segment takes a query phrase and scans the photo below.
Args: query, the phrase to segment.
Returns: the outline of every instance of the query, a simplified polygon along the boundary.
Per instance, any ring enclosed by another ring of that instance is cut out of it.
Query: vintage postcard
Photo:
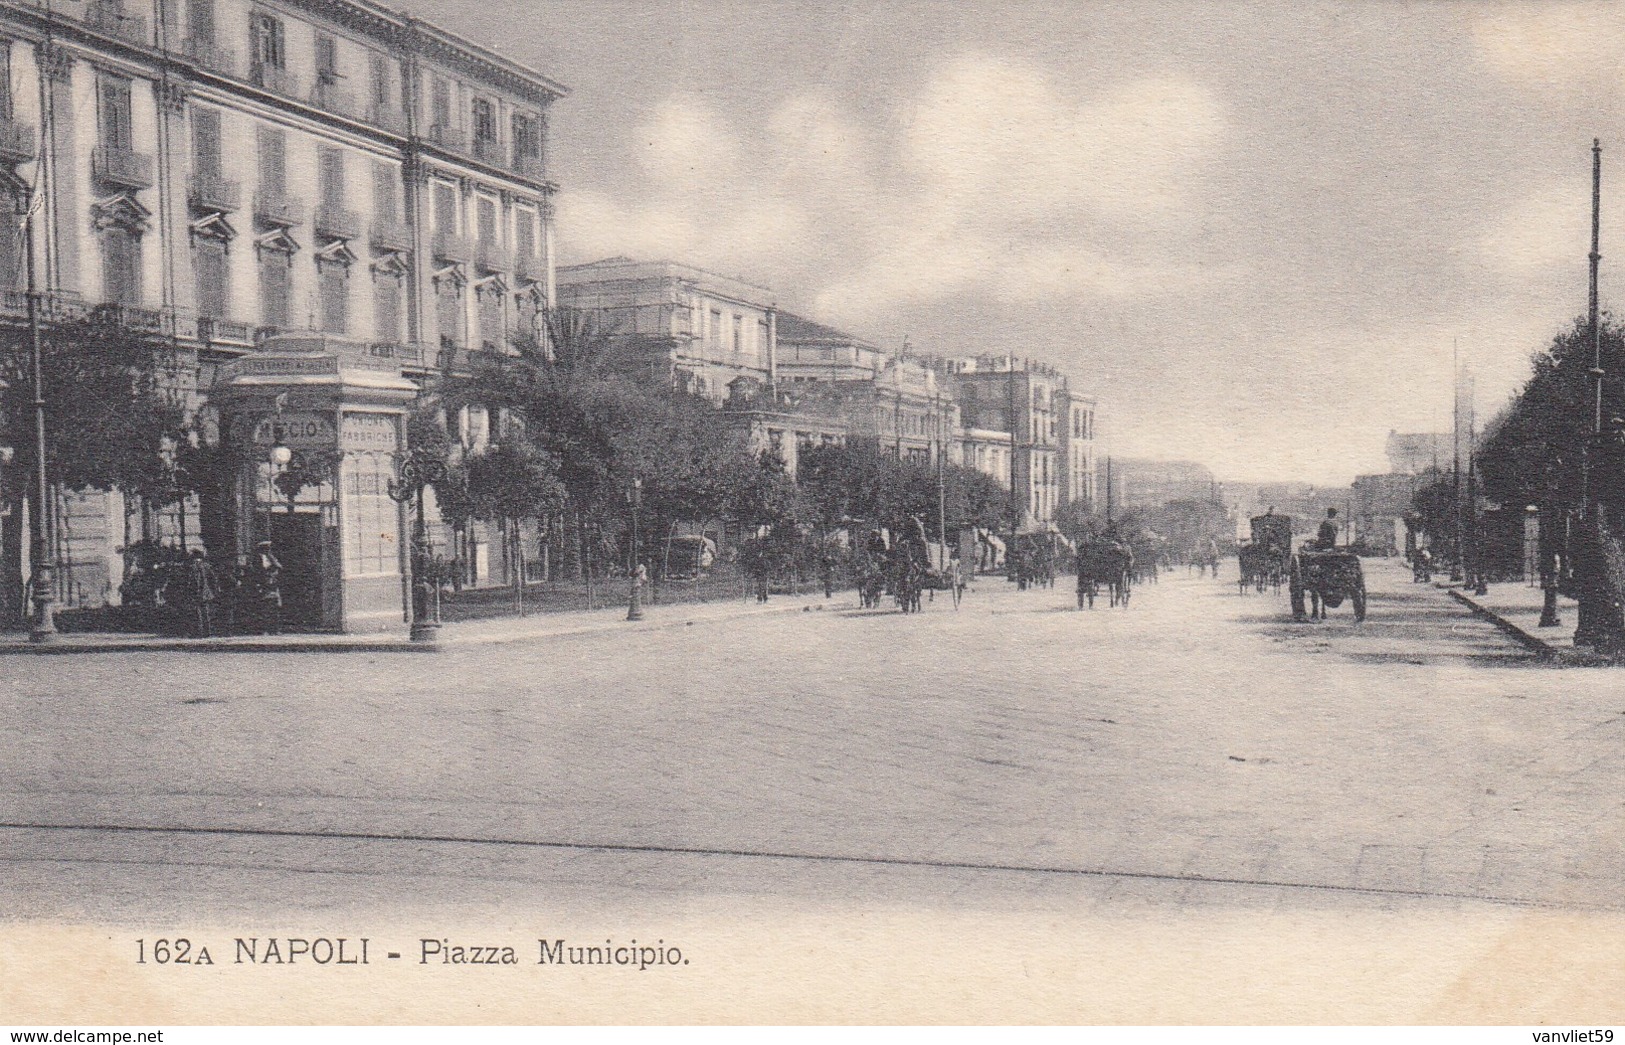
[[[15,1027],[355,1024],[1518,1024],[1583,1032],[1625,1020],[1625,617],[1625,267],[1625,11],[1610,5],[973,0],[0,0],[0,946],[0,1021]]]

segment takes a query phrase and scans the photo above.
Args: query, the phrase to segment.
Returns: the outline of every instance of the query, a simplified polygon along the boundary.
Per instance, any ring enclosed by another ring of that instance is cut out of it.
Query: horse
[[[1079,608],[1092,608],[1099,586],[1103,584],[1109,589],[1110,606],[1127,608],[1134,571],[1134,554],[1127,545],[1119,542],[1099,542],[1080,547],[1078,554],[1078,586]]]

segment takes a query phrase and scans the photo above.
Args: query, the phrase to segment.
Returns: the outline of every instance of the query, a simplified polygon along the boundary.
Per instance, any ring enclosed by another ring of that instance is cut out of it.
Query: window
[[[533,211],[521,208],[515,208],[515,251],[521,259],[533,258],[537,255],[535,229],[535,215]]]
[[[99,96],[100,142],[102,147],[110,151],[129,152],[133,146],[131,119],[131,80],[103,72],[99,79]]]
[[[461,347],[464,342],[462,326],[463,322],[461,295],[455,283],[449,280],[442,280],[436,288],[436,310],[439,334],[442,346],[448,348]]]
[[[251,53],[253,66],[256,70],[267,69],[283,70],[286,66],[286,53],[284,25],[280,19],[269,14],[257,13],[251,19]]]
[[[336,84],[339,78],[337,67],[337,43],[334,37],[325,33],[317,33],[315,37],[316,75],[318,85],[331,86]]]
[[[258,134],[259,172],[261,192],[269,196],[280,197],[286,194],[286,140],[283,131],[260,127]]]
[[[456,186],[445,182],[436,182],[434,186],[434,216],[436,229],[443,232],[456,232],[458,227],[456,199]]]
[[[14,220],[0,221],[0,290],[22,289],[25,273],[23,269],[25,241],[20,222]],[[10,191],[0,192],[0,206],[10,208],[9,213],[15,214],[16,199]]]
[[[539,160],[542,152],[542,139],[540,117],[526,113],[515,113],[511,120],[514,153],[517,163],[526,160]]]
[[[383,55],[373,52],[369,57],[370,102],[374,112],[390,108],[390,89],[391,83],[390,60]]]
[[[431,121],[434,126],[444,128],[451,128],[451,117],[450,84],[445,80],[437,77],[432,81],[431,96]]]
[[[106,229],[101,233],[103,253],[104,300],[109,303],[138,307],[141,302],[141,289],[140,242],[138,237],[129,230],[115,226]]]
[[[478,292],[479,302],[479,315],[481,346],[484,350],[494,352],[500,350],[504,343],[503,317],[503,296],[497,292],[494,286],[486,286]]]
[[[228,313],[229,287],[228,280],[227,243],[218,237],[197,235],[193,237],[192,246],[197,289],[197,308],[199,315],[212,318],[225,318]]]
[[[765,357],[769,349],[769,328],[766,319],[757,321],[757,340],[756,345],[758,354]]]
[[[722,313],[718,310],[710,310],[709,315],[710,325],[707,334],[707,340],[720,345],[723,336],[722,327]]]
[[[490,100],[483,98],[476,98],[473,103],[473,134],[475,139],[480,141],[495,142],[497,136],[495,107]]]
[[[380,340],[394,342],[401,341],[402,286],[399,278],[387,272],[374,272],[374,316],[375,336]]]
[[[262,323],[266,326],[280,331],[291,327],[291,255],[276,250],[261,249],[258,260]]]
[[[374,165],[374,213],[381,221],[396,222],[400,220],[399,196],[395,169],[389,164],[379,162]]]
[[[348,331],[348,266],[333,262],[317,262],[318,278],[322,315],[322,329],[328,333],[343,334]]]
[[[742,343],[743,337],[743,316],[736,314],[733,316],[732,333],[732,352],[737,355],[742,352],[743,347]]]
[[[394,477],[392,465],[385,456],[370,453],[348,456],[344,463],[344,515],[348,524],[344,546],[345,570],[347,575],[392,574],[398,573],[400,549],[399,506],[389,496],[389,481]]]
[[[214,0],[187,0],[187,32],[190,39],[199,43],[212,44],[215,40],[215,11]]]
[[[345,202],[344,179],[344,154],[340,149],[323,147],[319,153],[318,187],[319,197],[323,206],[335,209],[343,208]]]
[[[482,243],[495,244],[497,240],[497,204],[494,199],[481,195],[477,200],[477,211],[478,233],[479,238]]]
[[[195,174],[201,177],[216,179],[221,176],[221,121],[219,112],[211,109],[192,109],[192,122],[193,168]]]
[[[11,82],[11,57],[10,52],[11,46],[8,41],[0,41],[0,118],[10,119],[14,116]]]

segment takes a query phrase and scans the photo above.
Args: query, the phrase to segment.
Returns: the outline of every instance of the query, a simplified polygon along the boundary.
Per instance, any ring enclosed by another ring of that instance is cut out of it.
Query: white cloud
[[[1473,24],[1473,40],[1480,58],[1503,78],[1538,90],[1568,94],[1621,91],[1621,82],[1617,69],[1618,55],[1625,46],[1625,10],[1616,4],[1591,3],[1582,4],[1538,3],[1502,6]]]

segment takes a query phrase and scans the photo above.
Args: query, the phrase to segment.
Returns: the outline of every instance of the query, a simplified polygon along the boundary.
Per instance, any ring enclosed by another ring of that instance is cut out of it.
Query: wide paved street
[[[160,654],[0,659],[0,897],[14,948],[35,926],[119,927],[118,939],[192,927],[291,932],[452,934],[473,925],[552,933],[703,938],[738,999],[767,1003],[817,993],[807,1013],[862,1013],[867,993],[914,978],[920,1012],[1064,1013],[1087,1021],[1245,1018],[1265,1010],[1343,1022],[1442,1019],[1538,1002],[1531,979],[1474,980],[1473,963],[1520,961],[1507,939],[1575,940],[1617,920],[1624,903],[1625,690],[1611,671],[1542,667],[1489,625],[1387,563],[1370,563],[1371,617],[1356,627],[1346,605],[1322,625],[1291,624],[1284,595],[1237,595],[1232,560],[1222,582],[1174,574],[1136,590],[1129,610],[1073,610],[1070,586],[1023,593],[995,578],[980,581],[957,612],[941,597],[918,616],[856,611],[847,604],[710,625],[448,651],[435,657],[370,654]],[[724,1017],[647,974],[652,1010],[674,1018]],[[759,952],[800,941],[813,979],[791,984]],[[1620,962],[1575,970],[1570,985],[1617,999]],[[880,971],[856,987],[827,964],[857,955]],[[1010,962],[1026,969],[1033,991],[985,997],[987,982],[1009,986]],[[609,988],[582,982],[561,1013]]]

